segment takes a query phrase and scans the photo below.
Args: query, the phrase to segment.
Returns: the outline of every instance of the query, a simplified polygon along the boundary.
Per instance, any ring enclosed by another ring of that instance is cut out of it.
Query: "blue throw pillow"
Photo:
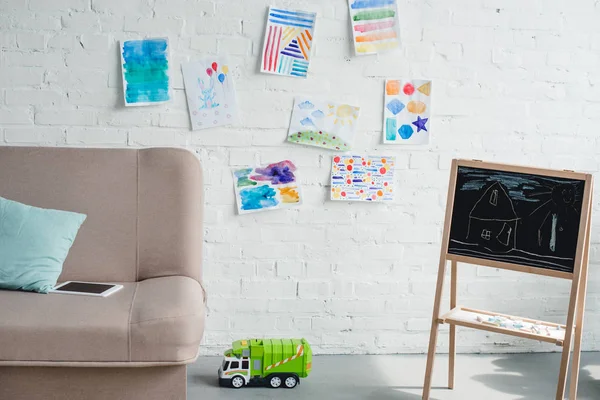
[[[81,225],[86,220],[86,215],[70,212],[38,208],[26,205],[0,197],[0,289],[6,289],[30,291],[46,293],[55,285],[62,271],[63,264],[73,243]]]

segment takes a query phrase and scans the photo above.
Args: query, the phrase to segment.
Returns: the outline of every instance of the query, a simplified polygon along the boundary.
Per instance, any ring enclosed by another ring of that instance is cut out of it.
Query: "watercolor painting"
[[[337,155],[333,157],[331,175],[331,200],[346,201],[387,202],[394,200],[394,175],[395,157],[379,156]]]
[[[400,33],[397,0],[348,0],[355,50],[356,55],[376,54],[400,48]]]
[[[315,100],[305,97],[296,97],[289,130],[287,141],[294,143],[320,147],[333,150],[346,151],[351,149],[355,136],[360,109],[359,107],[346,104]]]
[[[238,211],[239,214],[245,214],[260,211],[299,207],[302,203],[302,196],[298,180],[296,174],[296,167],[290,160],[285,160],[276,163],[270,164],[265,167],[249,168],[238,169],[233,171],[235,189]]]
[[[432,82],[428,80],[386,80],[385,85],[384,122],[383,142],[387,144],[402,144],[421,145],[429,143],[430,131]]]
[[[192,130],[204,129],[219,126],[234,124],[238,122],[238,113],[235,88],[233,80],[231,75],[227,58],[223,56],[215,56],[210,58],[183,64],[182,69],[191,122]]]
[[[287,76],[306,78],[311,58],[316,17],[316,13],[281,9],[270,6],[269,10],[261,62],[261,72]]]
[[[164,103],[170,100],[171,96],[170,89],[169,64],[169,45],[168,38],[150,38],[152,39],[121,41],[121,58],[124,101],[126,106],[144,106]]]

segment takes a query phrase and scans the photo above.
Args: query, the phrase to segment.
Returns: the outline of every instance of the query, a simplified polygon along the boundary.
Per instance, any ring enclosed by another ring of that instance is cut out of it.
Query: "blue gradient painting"
[[[169,44],[167,38],[153,38],[151,39],[125,41],[121,43],[122,69],[123,78],[124,100],[126,106],[139,106],[163,103],[170,100],[169,57]]]

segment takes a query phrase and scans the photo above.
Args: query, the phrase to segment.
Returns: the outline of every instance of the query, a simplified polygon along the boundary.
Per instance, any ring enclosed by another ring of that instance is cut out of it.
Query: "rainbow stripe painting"
[[[163,103],[170,100],[169,53],[169,47],[168,38],[153,38],[150,39],[125,41],[121,42],[121,58],[124,98],[125,106],[143,106]]]
[[[287,76],[306,78],[311,58],[313,43],[313,38],[316,19],[316,13],[287,10],[271,7],[269,9],[261,62],[261,72]]]
[[[400,47],[400,36],[399,27],[398,8],[396,0],[348,0],[356,55],[375,54],[396,49]]]

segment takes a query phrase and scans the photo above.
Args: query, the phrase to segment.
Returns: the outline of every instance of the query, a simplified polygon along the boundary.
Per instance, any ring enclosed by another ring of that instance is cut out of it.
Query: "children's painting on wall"
[[[398,8],[396,0],[348,0],[356,55],[374,54],[392,50],[400,47],[400,36],[398,12]]]
[[[261,72],[289,76],[306,78],[311,58],[314,31],[316,19],[316,13],[280,9],[270,6],[269,10],[261,62]]]
[[[395,157],[377,156],[338,155],[333,157],[331,176],[331,200],[348,201],[385,202],[394,201],[394,175]]]
[[[432,83],[428,80],[386,80],[385,87],[384,122],[383,142],[389,144],[411,144],[420,145],[429,143],[430,132],[431,98]]]
[[[197,61],[183,64],[182,68],[191,123],[192,130],[204,129],[219,126],[238,123],[238,115],[235,88],[228,62],[226,57],[217,56]]]
[[[121,59],[124,100],[126,106],[144,106],[163,103],[169,101],[171,97],[170,90],[169,63],[169,45],[168,38],[154,38],[150,39],[125,41],[121,42]]]
[[[333,150],[344,151],[351,149],[356,131],[360,108],[346,104],[324,101],[319,101],[303,97],[296,97],[287,139],[289,142],[320,147]]]
[[[297,207],[302,204],[302,196],[298,180],[296,174],[296,167],[289,159],[262,167],[237,169],[233,171],[235,191],[238,209],[239,214],[243,214],[267,210]]]

